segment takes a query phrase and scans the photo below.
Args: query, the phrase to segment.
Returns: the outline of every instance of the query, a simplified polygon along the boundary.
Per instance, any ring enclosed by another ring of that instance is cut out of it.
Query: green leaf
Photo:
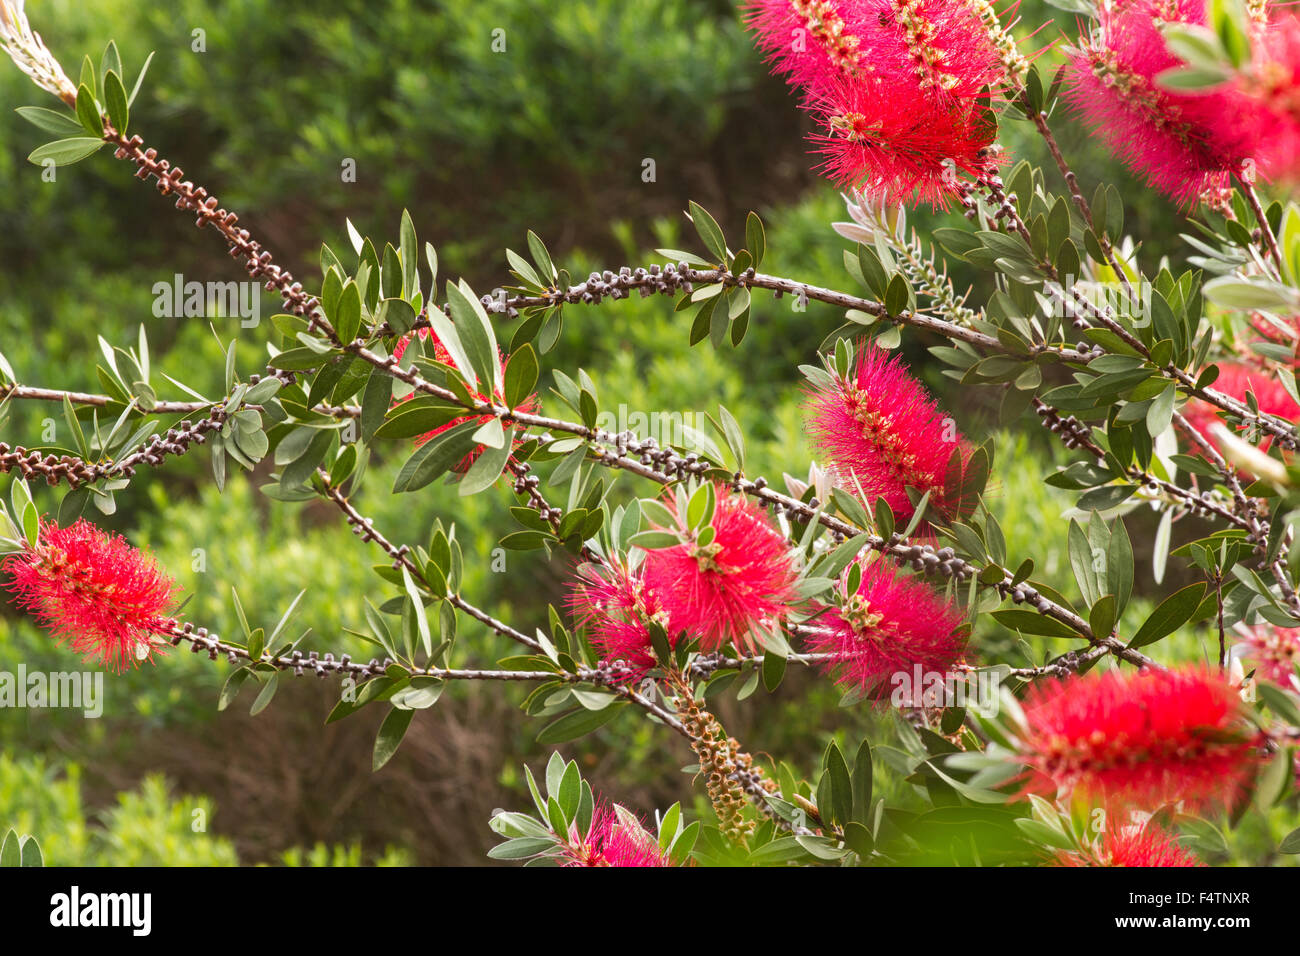
[[[22,841],[21,850],[21,867],[44,867],[44,862],[42,852],[35,837],[29,836]]]
[[[715,219],[702,207],[692,201],[688,203],[689,216],[705,246],[714,258],[714,263],[725,264],[727,260],[725,236]]]
[[[759,216],[752,211],[747,214],[746,225],[746,248],[750,253],[753,261],[753,265],[756,269],[760,266],[766,252],[766,240],[764,226]]]
[[[10,829],[6,834],[0,848],[0,867],[18,867],[21,863],[20,847],[18,835],[14,830]]]
[[[523,404],[533,392],[538,379],[539,365],[536,353],[531,344],[525,343],[511,355],[505,370],[503,395],[507,406],[513,410]]]
[[[571,712],[548,725],[537,737],[537,742],[546,745],[556,744],[575,739],[589,733],[608,722],[619,710],[622,704],[618,703],[596,711],[581,709]]]
[[[278,688],[280,673],[272,674],[259,693],[250,709],[250,715],[255,716],[263,711],[271,702]]]
[[[105,144],[102,139],[81,136],[64,139],[49,143],[35,149],[28,157],[28,161],[37,165],[42,165],[48,160],[53,161],[56,166],[64,166],[73,164],[92,154]]]
[[[992,611],[992,616],[1000,623],[1008,628],[1022,633],[1056,637],[1079,637],[1078,632],[1063,623],[1032,611],[1016,609]]]
[[[1300,827],[1289,833],[1281,842],[1278,847],[1278,852],[1285,854],[1300,854]]]
[[[392,708],[381,724],[374,746],[372,768],[376,773],[393,757],[404,737],[416,711],[411,709]]]
[[[411,492],[426,486],[459,463],[477,446],[471,434],[480,426],[477,420],[469,420],[435,436],[414,452],[402,467],[395,481],[394,492]]]
[[[85,130],[95,137],[102,138],[104,130],[101,116],[92,90],[83,83],[78,90],[76,98],[76,110],[77,116]]]
[[[449,310],[472,371],[478,382],[480,391],[486,394],[495,394],[500,387],[500,368],[498,347],[490,321],[481,304],[473,296],[473,292],[463,281],[459,286],[452,285],[449,280],[446,286]]]
[[[357,336],[361,322],[361,302],[360,291],[355,282],[348,280],[344,285],[335,308],[336,315],[335,326],[339,340],[344,344],[351,343]]]
[[[126,92],[117,72],[109,72],[104,82],[105,108],[113,127],[121,134],[126,135],[129,119],[129,111]]]
[[[152,50],[145,59],[128,98],[128,105],[132,105],[138,94],[141,88],[149,67],[154,56],[154,52]]]
[[[501,475],[513,450],[513,428],[504,437],[499,448],[486,444],[459,484],[459,496],[467,496],[478,493],[492,486]],[[493,420],[499,429],[499,420]]]
[[[1189,620],[1199,605],[1206,589],[1205,583],[1197,583],[1184,588],[1167,597],[1152,613],[1131,640],[1128,647],[1135,649],[1151,644],[1170,634]]]
[[[83,137],[85,132],[81,124],[66,113],[39,107],[20,107],[15,110],[21,117],[44,131],[63,137]]]

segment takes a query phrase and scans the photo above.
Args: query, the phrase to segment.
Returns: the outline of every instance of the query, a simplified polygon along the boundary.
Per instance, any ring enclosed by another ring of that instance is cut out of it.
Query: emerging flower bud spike
[[[83,519],[64,529],[43,520],[36,546],[7,558],[2,568],[12,577],[6,588],[16,596],[16,602],[27,610],[62,643],[118,672],[151,658],[156,645],[155,638],[168,632],[175,623],[170,616],[176,588],[172,580],[150,558],[131,546],[119,535],[111,535]]]

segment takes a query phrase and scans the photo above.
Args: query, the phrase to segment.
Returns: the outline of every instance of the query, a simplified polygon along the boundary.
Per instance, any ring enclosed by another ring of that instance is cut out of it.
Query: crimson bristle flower
[[[979,0],[749,0],[748,23],[775,73],[784,74],[801,95],[801,105],[819,125],[813,141],[826,158],[823,168],[841,187],[859,188],[873,198],[897,201],[911,197],[940,206],[960,193],[957,171],[978,175],[994,169],[998,161],[992,146],[997,132],[988,109],[990,94],[1009,75],[1014,81],[1025,65],[989,3]]]
[[[963,471],[971,451],[951,417],[945,416],[920,383],[911,377],[899,357],[870,344],[859,351],[856,366],[845,380],[836,375],[829,386],[810,389],[804,409],[811,440],[831,470],[835,481],[852,494],[860,489],[869,504],[882,497],[897,517],[906,522],[915,509],[906,491],[907,487],[930,493],[929,507],[946,518],[970,513],[975,503],[944,492],[950,461],[958,450]]]
[[[600,652],[602,665],[626,669],[623,680],[639,680],[656,665],[650,635],[651,623],[657,623],[664,628],[670,641],[675,640],[676,633],[669,630],[668,616],[652,590],[646,585],[641,566],[634,570],[620,560],[611,560],[603,564],[588,563],[580,566],[567,601],[578,626],[587,628],[593,648]]]
[[[587,834],[573,842],[568,849],[569,860],[564,865],[572,867],[590,866],[627,867],[669,867],[674,864],[660,848],[656,837],[643,826],[633,813],[616,804],[612,806],[597,806]]]
[[[1245,628],[1242,641],[1235,650],[1241,657],[1254,666],[1257,678],[1261,678],[1292,690],[1300,691],[1300,678],[1297,674],[1297,667],[1300,663],[1300,628],[1283,628],[1268,624],[1262,624],[1252,628]]]
[[[37,545],[7,558],[2,567],[11,576],[6,588],[14,595],[17,604],[30,612],[40,625],[88,659],[98,659],[103,666],[118,672],[152,657],[159,636],[166,634],[175,623],[171,616],[176,586],[151,558],[129,545],[121,536],[105,532],[82,518],[64,529],[47,520],[41,521]]]
[[[1053,856],[1053,865],[1065,867],[1200,867],[1206,865],[1178,844],[1171,835],[1159,827],[1149,824],[1145,826],[1126,826],[1115,829],[1108,828],[1096,844],[1077,851],[1062,851]]]
[[[1254,767],[1253,739],[1245,724],[1238,690],[1222,675],[1195,666],[1176,670],[1094,673],[1036,685],[1026,698],[1020,759],[1030,768],[1026,792],[1070,794],[1090,801],[1153,807],[1182,800],[1191,808],[1234,803],[1243,791]]]
[[[492,420],[492,415],[467,415],[450,419],[450,421],[416,437],[413,442],[418,448],[436,436],[467,422],[474,421],[480,424],[485,424]],[[474,378],[470,385],[470,394],[480,402],[492,402],[499,405],[505,404],[504,396],[492,383],[486,388]],[[434,361],[455,367],[450,353],[430,328],[422,328],[418,333],[421,338],[432,339],[434,346]],[[456,473],[464,473],[482,453],[485,446],[476,446],[453,468]],[[393,357],[400,363],[412,339],[412,335],[406,335],[397,342],[393,350]],[[516,410],[526,413],[533,413],[538,409],[537,395],[531,395],[517,406]],[[498,348],[498,361],[499,369],[503,374],[506,358]],[[516,437],[512,443],[517,447],[523,441]],[[473,373],[462,373],[471,379]],[[398,402],[409,400],[409,396]]]
[[[688,638],[698,638],[702,649],[710,653],[729,643],[741,651],[756,648],[755,634],[771,633],[791,610],[795,597],[796,573],[789,544],[759,507],[724,486],[716,487],[716,507],[711,520],[712,540],[702,545],[696,536],[670,547],[648,551],[644,564],[644,578],[668,618],[670,634],[686,631]],[[688,533],[671,493],[664,502],[680,526],[664,530]]]
[[[1240,364],[1220,363],[1218,376],[1209,387],[1244,404],[1248,392],[1254,395],[1260,411],[1292,421],[1300,415],[1300,408],[1281,383],[1266,373]],[[1207,440],[1211,439],[1211,426],[1217,422],[1223,422],[1218,407],[1199,399],[1192,399],[1182,412],[1188,424]],[[1253,436],[1253,441],[1267,449],[1271,436],[1261,433]],[[1249,424],[1245,431],[1249,437]]]
[[[1266,164],[1272,174],[1293,181],[1300,177],[1300,17],[1288,11],[1270,21],[1264,29],[1262,38],[1252,44],[1253,60],[1252,68],[1242,76],[1245,92],[1257,110],[1262,127],[1261,142],[1267,151]]]
[[[905,675],[909,683],[918,666],[923,675],[947,674],[963,655],[969,631],[960,607],[917,578],[902,575],[884,559],[860,562],[861,581],[855,593],[847,595],[841,607],[829,608],[814,620],[816,632],[808,641],[808,651],[829,655],[821,669],[836,673],[836,682],[871,696],[884,693],[893,675]],[[844,573],[846,580],[852,568]]]
[[[1156,78],[1165,71],[1186,66],[1170,49],[1160,29],[1160,23],[1206,24],[1205,4],[1200,0],[1137,0],[1101,9],[1093,32],[1084,38],[1070,60],[1063,92],[1073,108],[1127,166],[1142,174],[1155,187],[1186,206],[1202,200],[1221,206],[1230,190],[1232,176],[1242,171],[1245,160],[1259,161],[1262,129],[1259,114],[1235,80],[1208,90],[1180,93],[1159,85]]]

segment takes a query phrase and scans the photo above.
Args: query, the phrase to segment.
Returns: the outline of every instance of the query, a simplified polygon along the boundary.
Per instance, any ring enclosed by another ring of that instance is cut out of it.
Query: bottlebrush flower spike
[[[1250,69],[1238,77],[1262,127],[1261,142],[1267,153],[1266,165],[1273,174],[1294,180],[1300,177],[1300,18],[1291,12],[1284,12],[1262,26],[1252,45],[1253,61]]]
[[[826,158],[824,170],[843,187],[860,187],[875,197],[898,201],[914,194],[921,200],[940,205],[958,194],[957,170],[977,175],[997,165],[991,146],[996,133],[986,108],[989,91],[1006,77],[1017,83],[1026,65],[990,6],[983,0],[750,0],[748,22],[774,70],[802,92],[802,104],[821,128],[813,140]]]
[[[1263,372],[1238,364],[1219,364],[1219,376],[1210,387],[1245,404],[1247,391],[1254,395],[1260,411],[1294,421],[1300,414],[1300,408],[1280,382]],[[1189,425],[1209,441],[1211,438],[1211,426],[1222,421],[1218,407],[1198,399],[1192,399],[1182,412]],[[1253,443],[1268,447],[1270,437],[1266,434],[1252,435],[1248,425],[1244,436]]]
[[[829,609],[814,621],[819,633],[808,640],[808,651],[831,655],[821,669],[837,673],[836,682],[870,695],[882,694],[893,675],[906,675],[906,683],[914,684],[914,674],[918,667],[922,675],[948,674],[965,649],[968,632],[961,609],[918,579],[899,574],[883,559],[858,562],[861,581],[855,593],[848,595],[842,607]],[[923,687],[914,687],[909,702],[918,704]],[[845,590],[854,566],[844,572],[840,590]]]
[[[491,420],[491,415],[467,415],[453,419],[442,425],[416,437],[413,443],[418,447],[440,434],[469,421],[485,424]],[[471,384],[470,394],[481,402],[493,402],[499,405],[505,405],[504,395],[493,387],[491,393],[475,380]],[[449,352],[431,329],[423,328],[418,333],[421,338],[433,338],[435,350],[435,361],[455,367]],[[479,446],[464,457],[454,470],[459,473],[466,472],[483,451],[483,446]],[[399,363],[412,339],[412,335],[406,335],[397,342],[393,350],[393,356]],[[532,395],[517,406],[517,410],[527,413],[535,412],[538,407],[536,395]],[[503,373],[506,358],[498,350],[498,363]],[[523,442],[517,438],[513,441],[516,447]]]
[[[652,867],[668,867],[673,865],[665,853],[660,850],[656,837],[644,828],[634,814],[619,805],[596,807],[588,833],[569,848],[567,866]]]
[[[837,482],[852,493],[859,487],[871,505],[877,497],[884,499],[896,516],[905,522],[915,510],[905,490],[909,486],[931,494],[930,507],[947,517],[969,513],[975,503],[945,494],[945,483],[954,449],[960,452],[963,470],[971,451],[950,417],[943,415],[922,385],[910,376],[899,357],[869,344],[861,350],[847,380],[833,374],[831,385],[810,389],[804,411],[811,440],[833,472]]]
[[[128,544],[121,536],[111,534],[82,519],[64,529],[49,521],[41,522],[37,545],[6,559],[2,567],[12,577],[6,588],[15,596],[17,604],[31,612],[39,624],[88,658],[98,658],[104,666],[118,672],[151,656],[155,648],[155,637],[166,633],[174,623],[170,615],[176,588],[172,580],[150,558]]]
[[[789,545],[760,509],[740,495],[720,486],[713,490],[717,501],[709,525],[691,531],[671,494],[664,502],[679,526],[667,529],[689,538],[679,544],[646,552],[643,577],[669,620],[670,634],[685,631],[690,638],[699,638],[703,651],[716,651],[728,642],[739,649],[755,649],[754,632],[770,633],[791,610],[795,595],[796,574]]]
[[[626,680],[639,680],[656,665],[650,634],[650,625],[655,622],[664,628],[670,642],[675,641],[677,632],[669,627],[668,617],[654,591],[646,585],[641,568],[632,571],[623,561],[611,560],[604,565],[588,564],[581,565],[569,596],[569,606],[579,626],[587,628],[594,648],[601,652],[603,664],[614,666],[622,664],[629,669]]]
[[[1186,65],[1170,50],[1158,27],[1161,21],[1205,25],[1206,19],[1204,0],[1134,0],[1102,9],[1092,35],[1085,37],[1071,59],[1064,90],[1075,111],[1106,141],[1117,156],[1157,188],[1186,206],[1201,200],[1221,205],[1230,190],[1231,176],[1241,170],[1245,160],[1259,160],[1262,127],[1259,110],[1253,109],[1238,81],[1190,94],[1175,93],[1157,84],[1156,77],[1164,71]]]
[[[1108,828],[1096,844],[1076,852],[1061,851],[1053,858],[1054,865],[1066,867],[1198,867],[1206,865],[1180,846],[1168,833],[1156,826],[1126,826],[1115,829]]]
[[[1243,626],[1243,641],[1234,648],[1234,654],[1245,659],[1255,666],[1256,676],[1292,690],[1300,691],[1300,678],[1297,674],[1297,667],[1300,663],[1300,628],[1282,628],[1266,624],[1262,624],[1252,628]]]
[[[1244,722],[1239,693],[1225,677],[1197,667],[1170,671],[1108,672],[1035,685],[1024,703],[1024,726],[1020,758],[1030,769],[1026,792],[1071,794],[1086,800],[1152,807],[1180,800],[1197,809],[1212,804],[1232,804],[1241,794],[1253,769],[1252,738]]]

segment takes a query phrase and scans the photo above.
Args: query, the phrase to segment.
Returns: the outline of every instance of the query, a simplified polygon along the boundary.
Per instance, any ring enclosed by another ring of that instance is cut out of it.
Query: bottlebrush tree
[[[29,26],[21,0],[0,0],[0,46],[56,103],[19,111],[54,140],[33,149],[31,162],[64,166],[107,152],[219,239],[250,276],[282,296],[264,370],[239,370],[231,344],[221,398],[157,394],[144,330],[137,345],[103,342],[102,395],[26,383],[0,355],[0,399],[61,404],[76,448],[0,447],[12,493],[0,512],[4,587],[55,639],[108,668],[166,666],[179,646],[233,666],[218,697],[223,709],[248,686],[255,712],[267,706],[283,675],[312,673],[339,681],[332,719],[382,707],[374,769],[391,759],[411,721],[453,681],[526,682],[542,748],[585,735],[629,707],[692,750],[713,813],[692,821],[680,805],[645,816],[595,793],[575,765],[553,754],[525,774],[536,807],[494,815],[495,858],[555,865],[1026,862],[1048,865],[1197,865],[1245,814],[1297,813],[1295,746],[1300,743],[1297,339],[1300,334],[1300,207],[1289,199],[1300,135],[1299,22],[1289,6],[1260,0],[1070,1],[1080,29],[1058,43],[983,0],[750,0],[740,15],[813,124],[811,159],[847,192],[843,292],[763,272],[767,237],[757,214],[730,238],[706,209],[690,204],[696,251],[660,250],[665,261],[572,277],[530,231],[525,256],[508,250],[505,295],[480,296],[462,280],[438,284],[438,257],[405,214],[392,241],[351,233],[352,249],[322,249],[320,278],[304,284],[283,269],[244,222],[134,133],[143,69],[131,85],[113,43],[73,81]],[[221,636],[190,620],[166,569],[92,522],[142,468],[160,468],[202,446],[217,485],[269,458],[274,502],[326,501],[380,558],[372,603],[354,629],[379,650],[366,662],[309,645],[290,625],[307,589],[273,626],[254,625],[235,601],[243,633]],[[843,326],[805,341],[805,424],[817,462],[791,462],[783,489],[748,470],[738,419],[721,405],[687,448],[597,427],[602,403],[588,375],[544,365],[564,322],[590,323],[598,306],[636,294],[673,304],[692,346],[725,351],[743,343],[755,295],[793,296],[842,308]],[[372,456],[403,457],[392,494],[415,495],[440,478],[468,495],[514,496],[509,550],[571,555],[568,591],[546,621],[497,621],[462,590],[464,555],[450,519],[419,543],[377,526],[353,504]],[[904,334],[941,340],[930,352],[962,386],[999,393],[1002,424],[1047,428],[1072,459],[1041,479],[1078,497],[1060,531],[1082,602],[1068,601],[1027,555],[1011,554],[986,498],[996,468],[991,441],[965,434],[894,352]],[[892,715],[889,746],[828,747],[811,777],[797,772],[807,754],[757,758],[720,723],[712,701],[731,694],[758,708],[791,667],[807,667],[842,685],[845,705]],[[1155,261],[1124,234],[1125,196],[1076,174],[1052,130],[1081,123],[1184,212],[1185,256]],[[1156,580],[1171,561],[1195,583],[1152,596],[1154,611],[1132,624],[1135,554],[1124,517],[1139,507],[1157,511]],[[459,627],[467,619],[519,645],[495,670],[465,668]],[[1016,123],[1040,135],[1057,169],[1041,169],[1003,150],[999,136]],[[987,653],[981,635],[996,624],[1047,650],[1017,665]],[[1161,640],[1181,629],[1209,635],[1210,659],[1193,664],[1161,660]],[[969,227],[909,231],[907,207],[961,208]],[[981,304],[957,293],[947,273],[954,261],[985,272],[990,292]],[[1278,841],[1281,852],[1300,851],[1300,830]]]

